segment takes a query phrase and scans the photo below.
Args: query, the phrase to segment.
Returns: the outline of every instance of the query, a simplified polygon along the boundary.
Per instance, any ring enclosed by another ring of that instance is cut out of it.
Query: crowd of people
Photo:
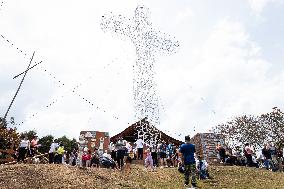
[[[34,136],[31,141],[29,140],[27,136],[21,136],[20,139],[20,143],[18,149],[14,155],[14,158],[17,159],[17,162],[25,162],[25,158],[28,157],[34,157],[36,154],[38,147],[39,147],[42,145],[38,144],[38,141],[37,136]]]
[[[164,168],[165,167],[178,167],[180,160],[178,151],[178,147],[173,144],[169,142],[162,141],[162,142],[156,145],[149,145],[145,144],[141,138],[136,140],[134,143],[127,142],[121,138],[115,143],[111,143],[110,146],[111,154],[111,158],[117,162],[118,169],[121,169],[125,163],[131,163],[132,160],[143,160],[146,168],[153,170],[158,167]]]
[[[236,146],[234,150],[222,145],[218,144],[216,148],[220,162],[229,165],[245,166],[252,167],[261,168],[265,168],[269,170],[275,171],[280,170],[278,171],[283,171],[284,156],[283,149],[279,148],[276,148],[273,142],[269,142],[271,143],[266,143],[264,144],[262,149],[257,152],[255,150],[249,143],[246,143],[242,149],[241,146]]]
[[[86,168],[91,167],[99,168],[103,167],[123,170],[129,174],[133,160],[135,160],[141,163],[142,162],[147,170],[155,171],[158,168],[173,167],[178,168],[179,171],[185,175],[185,185],[189,185],[190,176],[191,178],[191,185],[196,187],[196,178],[202,179],[206,179],[209,177],[208,164],[203,156],[195,154],[195,145],[190,142],[190,137],[186,136],[183,145],[177,146],[169,142],[162,141],[158,144],[152,145],[145,144],[141,137],[134,142],[129,142],[120,138],[114,143],[111,142],[108,150],[103,151],[96,148],[89,150],[86,146],[80,153],[79,148],[76,148],[71,151],[66,151],[63,144],[55,140],[51,143],[49,151],[49,164],[68,164],[72,166],[77,166]],[[234,150],[218,143],[216,149],[220,163],[226,165],[249,166],[247,167],[265,168],[274,171],[283,171],[283,166],[282,166],[284,158],[283,150],[276,148],[272,142],[264,144],[263,148],[257,156],[253,147],[248,142],[242,147],[237,145]],[[33,157],[37,153],[37,149],[41,146],[37,141],[36,135],[30,142],[24,135],[20,142],[17,154],[17,158],[18,162],[24,162],[26,156]]]

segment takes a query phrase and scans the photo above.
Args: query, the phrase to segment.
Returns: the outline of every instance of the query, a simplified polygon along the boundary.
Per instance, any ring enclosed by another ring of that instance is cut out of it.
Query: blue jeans
[[[264,164],[267,170],[270,168],[274,169],[274,165],[271,159],[265,159],[264,162]]]

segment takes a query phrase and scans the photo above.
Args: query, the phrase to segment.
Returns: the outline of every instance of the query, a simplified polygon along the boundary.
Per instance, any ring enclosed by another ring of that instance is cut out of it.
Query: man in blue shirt
[[[189,183],[189,177],[191,174],[191,183],[193,187],[196,187],[196,174],[195,176],[196,168],[196,164],[194,155],[195,151],[195,145],[190,143],[190,136],[185,136],[185,144],[182,144],[179,150],[182,155],[182,162],[184,165],[185,171],[184,176],[185,174],[185,185],[187,186]]]

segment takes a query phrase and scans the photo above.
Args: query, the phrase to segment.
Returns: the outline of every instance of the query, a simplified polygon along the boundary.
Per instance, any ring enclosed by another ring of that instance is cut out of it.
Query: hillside
[[[93,169],[85,170],[61,165],[27,165],[19,164],[21,165],[0,166],[0,185],[2,189],[29,188],[79,188],[104,188],[108,189],[121,188],[163,188],[174,189],[183,188],[183,176],[176,171],[176,169],[171,168],[159,169],[155,172],[148,172],[143,167],[137,166],[133,166],[131,174],[127,176],[118,171],[115,171],[103,169]],[[251,168],[237,167],[219,167],[211,167],[210,173],[213,178],[205,181],[199,181],[197,185],[201,188],[247,188],[284,188],[284,173],[273,173],[268,171]]]

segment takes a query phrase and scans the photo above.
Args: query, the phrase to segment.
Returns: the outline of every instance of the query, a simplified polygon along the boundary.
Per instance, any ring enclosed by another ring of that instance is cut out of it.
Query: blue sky
[[[206,132],[213,126],[226,121],[235,116],[243,114],[258,114],[270,111],[272,107],[277,106],[283,109],[284,83],[283,61],[284,55],[284,40],[282,36],[284,29],[283,19],[284,0],[242,0],[238,1],[218,0],[141,1],[136,0],[122,1],[113,0],[101,1],[84,1],[64,0],[60,1],[18,0],[4,1],[0,11],[0,34],[6,38],[0,38],[0,115],[4,114],[20,80],[12,80],[13,76],[24,70],[33,51],[36,51],[35,61],[43,61],[40,67],[29,72],[23,87],[8,116],[13,116],[18,123],[25,122],[18,127],[20,131],[32,129],[36,129],[40,135],[52,134],[56,136],[66,135],[72,137],[78,137],[80,130],[93,130],[108,131],[112,135],[118,133],[134,121],[132,89],[132,66],[135,62],[135,49],[129,40],[116,37],[102,31],[100,27],[100,16],[110,12],[132,17],[137,6],[142,4],[150,9],[153,27],[176,38],[180,43],[180,49],[176,54],[168,56],[159,56],[156,60],[156,80],[158,84],[158,92],[161,98],[161,124],[156,127],[177,138],[182,138],[179,133],[192,135],[196,132]],[[86,98],[96,106],[91,106],[81,98]],[[76,92],[72,92],[73,87],[77,87]],[[23,54],[17,48],[22,49]]]

